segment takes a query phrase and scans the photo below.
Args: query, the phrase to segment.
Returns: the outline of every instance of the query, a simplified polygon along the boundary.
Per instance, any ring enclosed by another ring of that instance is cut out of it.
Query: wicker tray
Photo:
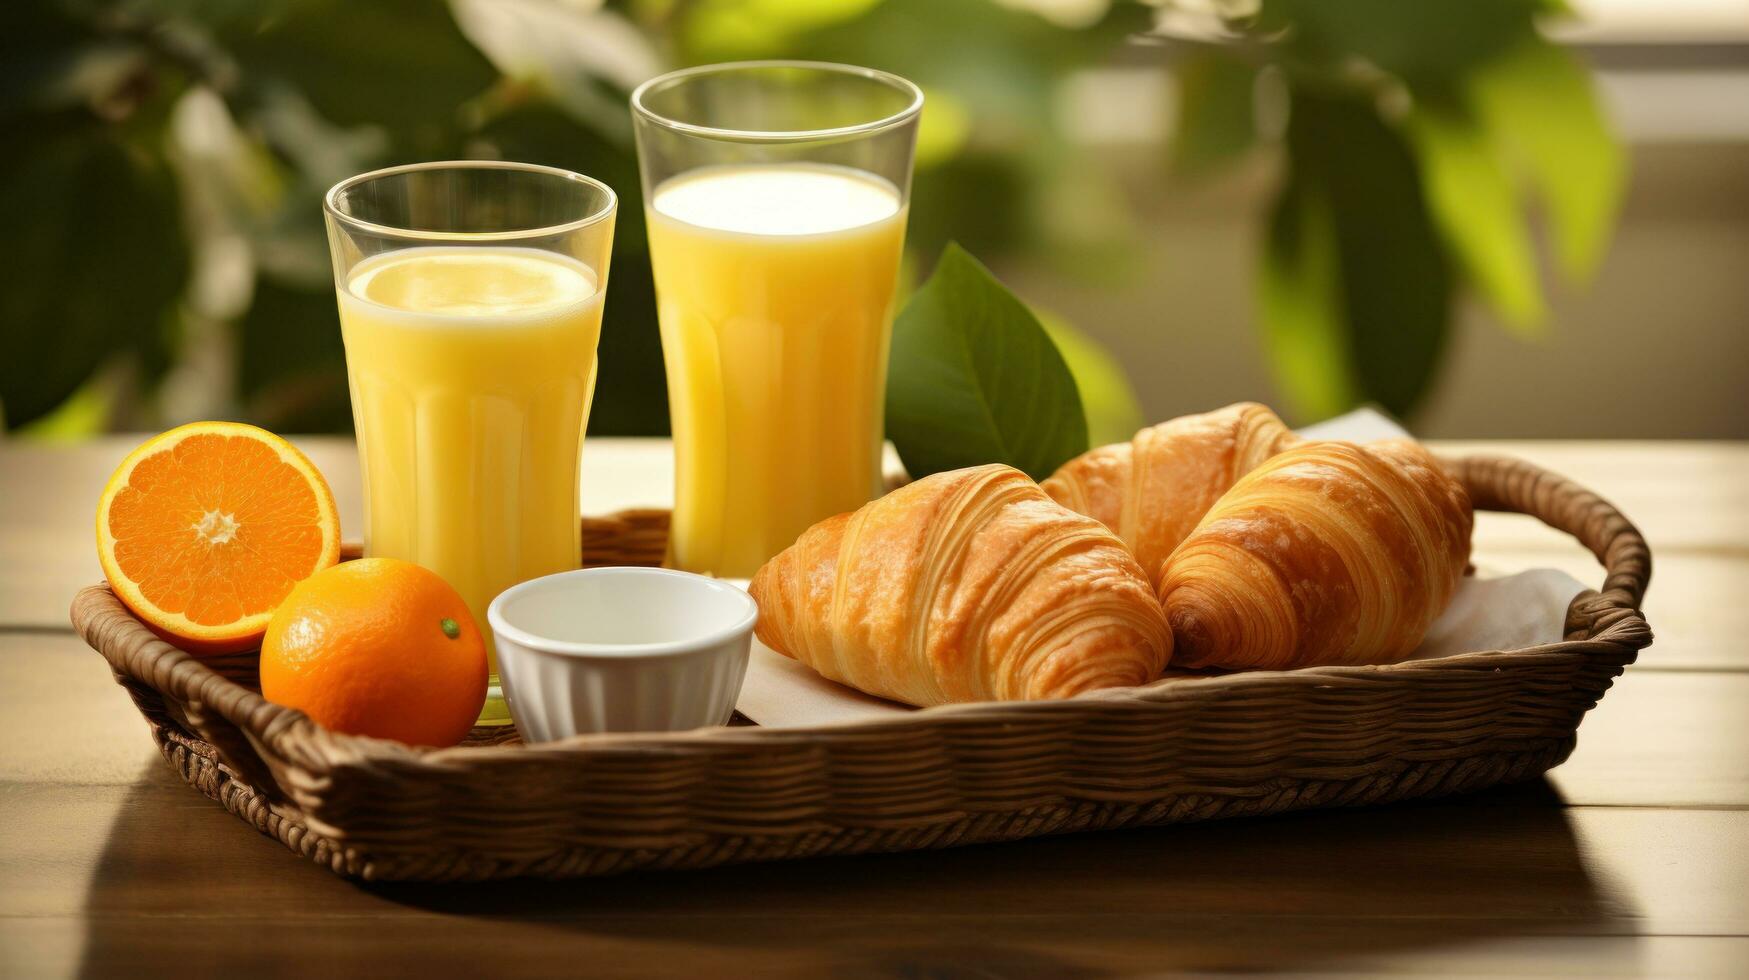
[[[735,727],[676,734],[588,736],[541,748],[512,744],[513,730],[484,730],[462,747],[433,751],[331,732],[254,691],[254,655],[200,660],[153,637],[102,585],[84,589],[72,602],[72,621],[132,696],[168,761],[188,782],[263,833],[341,875],[380,880],[475,880],[519,876],[563,877],[848,853],[933,848],[1087,830],[1262,814],[1309,807],[1360,805],[1467,791],[1537,776],[1569,756],[1581,718],[1652,637],[1637,609],[1650,573],[1650,553],[1635,527],[1599,496],[1526,463],[1496,457],[1453,461],[1479,508],[1527,513],[1580,539],[1607,567],[1603,589],[1574,599],[1563,643],[1384,666],[1262,672],[1104,692],[1066,701],[942,706],[888,719],[800,730]],[[586,551],[596,563],[653,563],[663,552],[667,512],[641,511],[585,522]]]

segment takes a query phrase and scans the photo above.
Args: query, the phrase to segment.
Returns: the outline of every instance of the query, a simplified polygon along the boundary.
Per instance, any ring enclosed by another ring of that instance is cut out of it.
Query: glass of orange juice
[[[617,204],[613,190],[595,179],[553,168],[487,160],[408,165],[364,174],[336,184],[325,197],[325,209],[365,492],[365,554],[406,559],[435,571],[459,591],[487,637],[486,608],[498,593],[519,582],[580,566],[579,486],[580,454],[596,376],[596,354]],[[508,723],[494,657],[482,724]]]
[[[819,519],[859,507],[880,492],[887,358],[922,92],[901,77],[865,68],[810,62],[749,62],[686,69],[652,79],[631,95],[664,355],[676,459],[676,494],[668,561],[683,570],[745,578]]]

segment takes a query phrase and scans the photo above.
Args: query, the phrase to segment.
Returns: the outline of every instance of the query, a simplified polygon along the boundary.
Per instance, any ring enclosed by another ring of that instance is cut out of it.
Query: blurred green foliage
[[[628,0],[51,0],[3,7],[0,124],[9,146],[0,176],[11,227],[0,243],[11,284],[0,308],[7,339],[0,388],[7,424],[63,432],[99,419],[115,427],[161,427],[189,411],[237,416],[285,431],[345,430],[351,422],[319,200],[326,187],[349,174],[409,160],[475,157],[518,159],[588,172],[622,194],[592,431],[629,434],[666,432],[664,383],[626,95],[637,82],[671,66],[758,57],[800,57],[874,65],[911,77],[928,92],[908,244],[924,264],[954,235],[986,257],[1028,249],[1072,251],[1052,222],[1049,197],[1103,178],[1054,127],[1051,93],[1065,73],[1103,61],[1124,38],[1147,25],[1147,10],[1127,2],[1072,30],[992,0]]]
[[[1028,252],[1069,273],[1112,280],[1134,265],[1136,222],[1108,173],[1059,130],[1057,94],[1071,72],[1106,63],[1126,37],[1189,20],[1201,30],[1166,30],[1179,99],[1171,162],[1184,178],[1227,169],[1267,146],[1280,157],[1280,183],[1266,219],[1257,280],[1260,327],[1287,407],[1303,419],[1326,416],[1367,400],[1408,415],[1436,380],[1456,301],[1474,289],[1510,328],[1534,336],[1548,307],[1528,217],[1541,210],[1559,272],[1582,281],[1603,255],[1624,180],[1624,164],[1579,61],[1538,34],[1537,19],[1561,13],[1555,0],[1115,0],[1108,4],[1041,0],[29,0],[0,6],[0,203],[10,223],[0,248],[9,288],[0,294],[0,406],[6,426],[47,434],[163,426],[194,414],[242,417],[282,431],[344,431],[351,422],[320,207],[321,192],[342,177],[391,163],[460,157],[514,158],[590,172],[622,193],[592,432],[636,434],[666,431],[664,383],[626,95],[637,82],[671,66],[758,57],[797,57],[875,65],[915,79],[927,93],[911,212],[909,268],[928,268],[951,237],[988,262]],[[1065,323],[1046,323],[1077,379],[1096,442],[1136,420],[1135,400],[1116,364]]]
[[[1217,0],[1195,6],[1209,15],[1167,31],[1183,102],[1173,149],[1180,172],[1193,175],[1230,164],[1262,142],[1278,144],[1286,164],[1269,214],[1257,279],[1258,309],[1278,384],[1298,417],[1318,419],[1371,400],[1400,415],[1410,415],[1429,393],[1448,340],[1454,303],[1466,286],[1482,296],[1505,327],[1535,337],[1546,315],[1543,284],[1528,219],[1540,207],[1559,271],[1576,283],[1593,274],[1609,238],[1625,182],[1625,160],[1600,111],[1588,73],[1574,56],[1542,37],[1538,22],[1566,12],[1553,0]]]

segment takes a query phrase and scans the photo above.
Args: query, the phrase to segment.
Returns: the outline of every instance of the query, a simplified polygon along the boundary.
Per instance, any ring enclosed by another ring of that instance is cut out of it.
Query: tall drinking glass
[[[894,296],[903,242],[921,91],[903,78],[866,68],[806,62],[754,62],[685,69],[646,82],[631,97],[644,194],[676,453],[676,495],[668,559],[678,568],[730,577],[746,577],[813,523],[870,501],[880,487],[885,385]]]
[[[335,185],[324,202],[366,499],[365,554],[405,559],[427,567],[456,587],[491,644],[485,609],[496,594],[520,581],[580,566],[579,469],[582,442],[595,381],[597,348],[616,207],[616,195],[600,181],[558,169],[513,163],[465,161],[413,165],[363,174]],[[489,696],[480,723],[507,723],[493,653]]]

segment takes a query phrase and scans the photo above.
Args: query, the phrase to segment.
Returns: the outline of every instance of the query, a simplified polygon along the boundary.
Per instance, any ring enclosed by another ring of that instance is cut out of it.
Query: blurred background
[[[1432,437],[1749,437],[1749,0],[1175,0],[27,0],[0,11],[0,210],[10,225],[0,237],[0,415],[8,437],[69,440],[109,430],[158,430],[191,418],[238,417],[283,432],[349,431],[351,419],[319,197],[337,179],[392,163],[457,157],[510,158],[583,170],[622,193],[592,434],[663,434],[668,422],[626,95],[638,83],[673,66],[755,58],[801,58],[866,64],[904,74],[926,90],[906,262],[915,283],[950,239],[967,246],[1043,316],[1077,373],[1096,440],[1126,437],[1136,425],[1245,398],[1268,401],[1301,423],[1376,402]]]

